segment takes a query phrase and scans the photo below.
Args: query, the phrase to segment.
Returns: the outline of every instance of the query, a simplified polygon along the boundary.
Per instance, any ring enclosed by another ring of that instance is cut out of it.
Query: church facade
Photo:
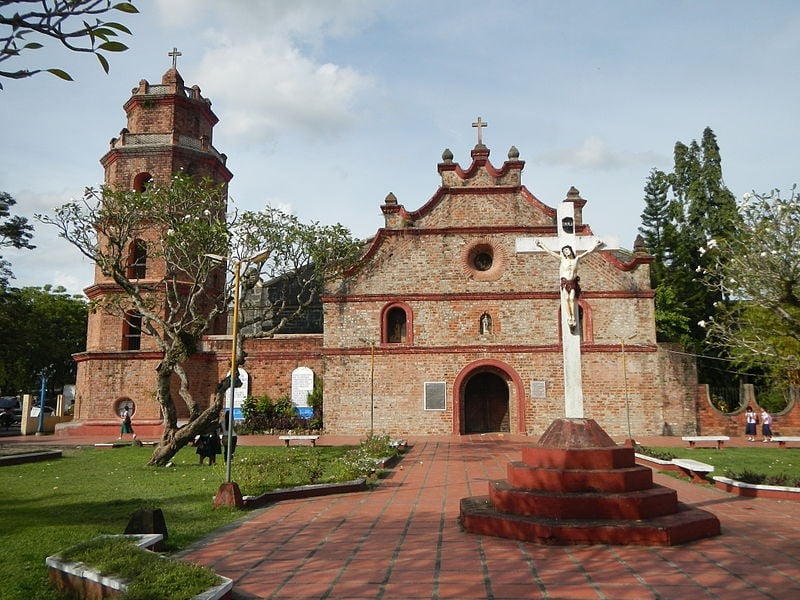
[[[478,121],[478,141],[463,168],[446,149],[436,167],[442,182],[429,199],[408,208],[389,193],[381,207],[385,222],[368,243],[360,264],[324,293],[322,334],[281,334],[272,339],[248,342],[246,369],[249,395],[290,396],[294,369],[305,366],[324,382],[324,426],[331,434],[454,435],[499,432],[539,436],[554,418],[565,416],[564,337],[572,332],[577,340],[582,374],[583,413],[615,437],[691,433],[697,430],[697,381],[693,361],[656,343],[653,293],[649,273],[651,258],[641,246],[631,251],[600,246],[589,253],[594,236],[583,215],[587,202],[574,187],[553,206],[541,201],[523,182],[524,162],[513,146],[502,163],[493,164]],[[129,124],[102,160],[109,186],[135,186],[151,179],[166,179],[178,168],[188,168],[227,183],[232,175],[210,141],[216,118],[197,87],[187,88],[173,67],[155,87],[143,80],[125,105]],[[154,398],[156,353],[143,337],[131,345],[131,326],[94,313],[90,318],[86,352],[79,355],[75,419],[65,430],[116,427],[121,406],[133,406],[135,423],[144,431],[159,432],[160,412]],[[201,401],[211,399],[216,383],[226,375],[231,345],[223,323],[205,337],[199,352],[187,361],[192,393]],[[558,260],[535,243],[556,249],[565,226],[571,232],[580,262],[575,331],[565,331]],[[87,296],[113,292],[98,272]]]

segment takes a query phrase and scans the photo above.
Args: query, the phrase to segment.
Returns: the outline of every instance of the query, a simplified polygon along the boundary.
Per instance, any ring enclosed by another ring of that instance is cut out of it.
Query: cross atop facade
[[[488,122],[482,122],[480,115],[477,119],[477,121],[472,123],[472,127],[476,127],[478,131],[477,140],[477,145],[483,145],[482,136],[482,128],[488,126]]]
[[[177,58],[183,54],[177,50],[174,46],[172,51],[168,53],[168,56],[172,57],[172,68],[176,70],[177,64]]]

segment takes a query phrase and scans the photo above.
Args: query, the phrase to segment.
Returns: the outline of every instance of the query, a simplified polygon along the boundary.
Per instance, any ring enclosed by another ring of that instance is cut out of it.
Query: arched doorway
[[[464,433],[510,432],[509,390],[507,381],[499,375],[490,371],[481,371],[470,377],[465,386],[463,398],[464,416]]]

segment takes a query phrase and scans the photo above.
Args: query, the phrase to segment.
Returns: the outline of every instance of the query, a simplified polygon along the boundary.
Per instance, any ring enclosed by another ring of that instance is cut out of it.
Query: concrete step
[[[668,546],[680,544],[720,534],[720,521],[710,513],[678,503],[678,512],[641,521],[611,520],[557,519],[545,517],[498,512],[492,505],[489,496],[462,498],[460,509],[460,521],[463,528],[470,533],[500,537],[544,544],[560,545],[577,544],[652,545]]]

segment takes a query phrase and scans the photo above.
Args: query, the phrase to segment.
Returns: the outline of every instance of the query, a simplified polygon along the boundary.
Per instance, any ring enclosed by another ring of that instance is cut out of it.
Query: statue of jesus
[[[597,239],[592,248],[577,256],[571,245],[563,246],[560,253],[551,250],[543,245],[540,240],[536,240],[535,244],[545,252],[560,260],[560,285],[562,304],[567,310],[567,320],[570,330],[574,330],[577,323],[576,299],[580,296],[581,289],[579,283],[580,278],[577,273],[579,261],[589,254],[595,251],[605,243]]]

